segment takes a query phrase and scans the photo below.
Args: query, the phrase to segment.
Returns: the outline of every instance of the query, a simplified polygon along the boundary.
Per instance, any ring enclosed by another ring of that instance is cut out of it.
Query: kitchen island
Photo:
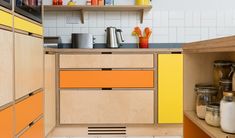
[[[182,49],[178,48],[128,49],[63,49],[45,48],[45,89],[46,101],[45,118],[52,118],[45,121],[48,126],[47,133],[51,136],[82,136],[99,135],[130,136],[159,136],[163,135],[176,136],[182,136],[183,110],[183,62]]]

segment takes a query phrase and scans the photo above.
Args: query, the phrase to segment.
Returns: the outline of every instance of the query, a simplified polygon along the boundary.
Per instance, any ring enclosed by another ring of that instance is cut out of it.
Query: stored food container
[[[216,99],[217,90],[214,86],[210,85],[196,85],[195,89],[196,95],[197,93],[196,100],[196,110],[197,116],[201,119],[205,119],[206,111],[206,106],[211,103],[215,101]]]
[[[221,106],[220,105],[221,116],[221,120],[220,124],[223,131],[229,133],[235,133],[235,96],[234,98],[235,93],[233,92],[224,92],[223,95],[224,95],[223,99],[222,99],[220,104]]]
[[[215,127],[219,127],[220,125],[220,107],[218,103],[215,103],[207,105],[206,110],[205,120],[207,124],[208,124]]]

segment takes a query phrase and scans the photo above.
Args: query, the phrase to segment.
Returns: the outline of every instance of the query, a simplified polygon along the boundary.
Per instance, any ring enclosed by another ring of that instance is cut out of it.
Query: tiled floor
[[[90,137],[51,137],[54,138],[183,138],[180,136],[92,136]]]

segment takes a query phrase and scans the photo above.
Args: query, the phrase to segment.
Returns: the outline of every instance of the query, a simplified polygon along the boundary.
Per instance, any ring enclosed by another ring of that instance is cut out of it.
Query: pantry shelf
[[[43,5],[45,13],[47,11],[80,11],[81,15],[81,22],[84,23],[84,11],[136,11],[140,12],[140,22],[143,23],[144,13],[146,11],[148,11],[152,9],[152,5],[144,5],[140,6],[136,5],[123,5],[105,6],[96,6],[78,5],[73,6],[61,5],[55,5],[57,6],[51,5]]]
[[[235,138],[235,134],[229,134],[222,132],[220,128],[214,127],[207,125],[205,121],[198,118],[196,115],[195,111],[186,111],[185,110],[184,115],[189,119],[202,130],[211,137],[214,138]]]

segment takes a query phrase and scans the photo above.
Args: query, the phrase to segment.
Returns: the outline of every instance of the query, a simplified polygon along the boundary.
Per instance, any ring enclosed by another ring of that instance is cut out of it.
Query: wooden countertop
[[[98,53],[105,52],[122,53],[132,53],[130,52],[137,53],[181,53],[182,51],[182,49],[180,48],[153,48],[145,49],[131,48],[127,48],[111,49],[104,48],[90,49],[77,49],[65,48],[61,49],[57,48],[44,48],[44,51],[48,53]]]
[[[230,37],[225,37],[214,39],[202,41],[197,42],[189,43],[183,45],[183,52],[186,53],[197,53],[214,52],[235,52],[235,36],[228,36]]]
[[[196,111],[186,111],[185,110],[184,115],[200,128],[202,129],[200,130],[202,130],[211,137],[214,138],[235,138],[235,134],[230,134],[222,132],[223,131],[219,128],[210,126],[206,124],[205,120],[202,120],[198,118],[195,112]]]

